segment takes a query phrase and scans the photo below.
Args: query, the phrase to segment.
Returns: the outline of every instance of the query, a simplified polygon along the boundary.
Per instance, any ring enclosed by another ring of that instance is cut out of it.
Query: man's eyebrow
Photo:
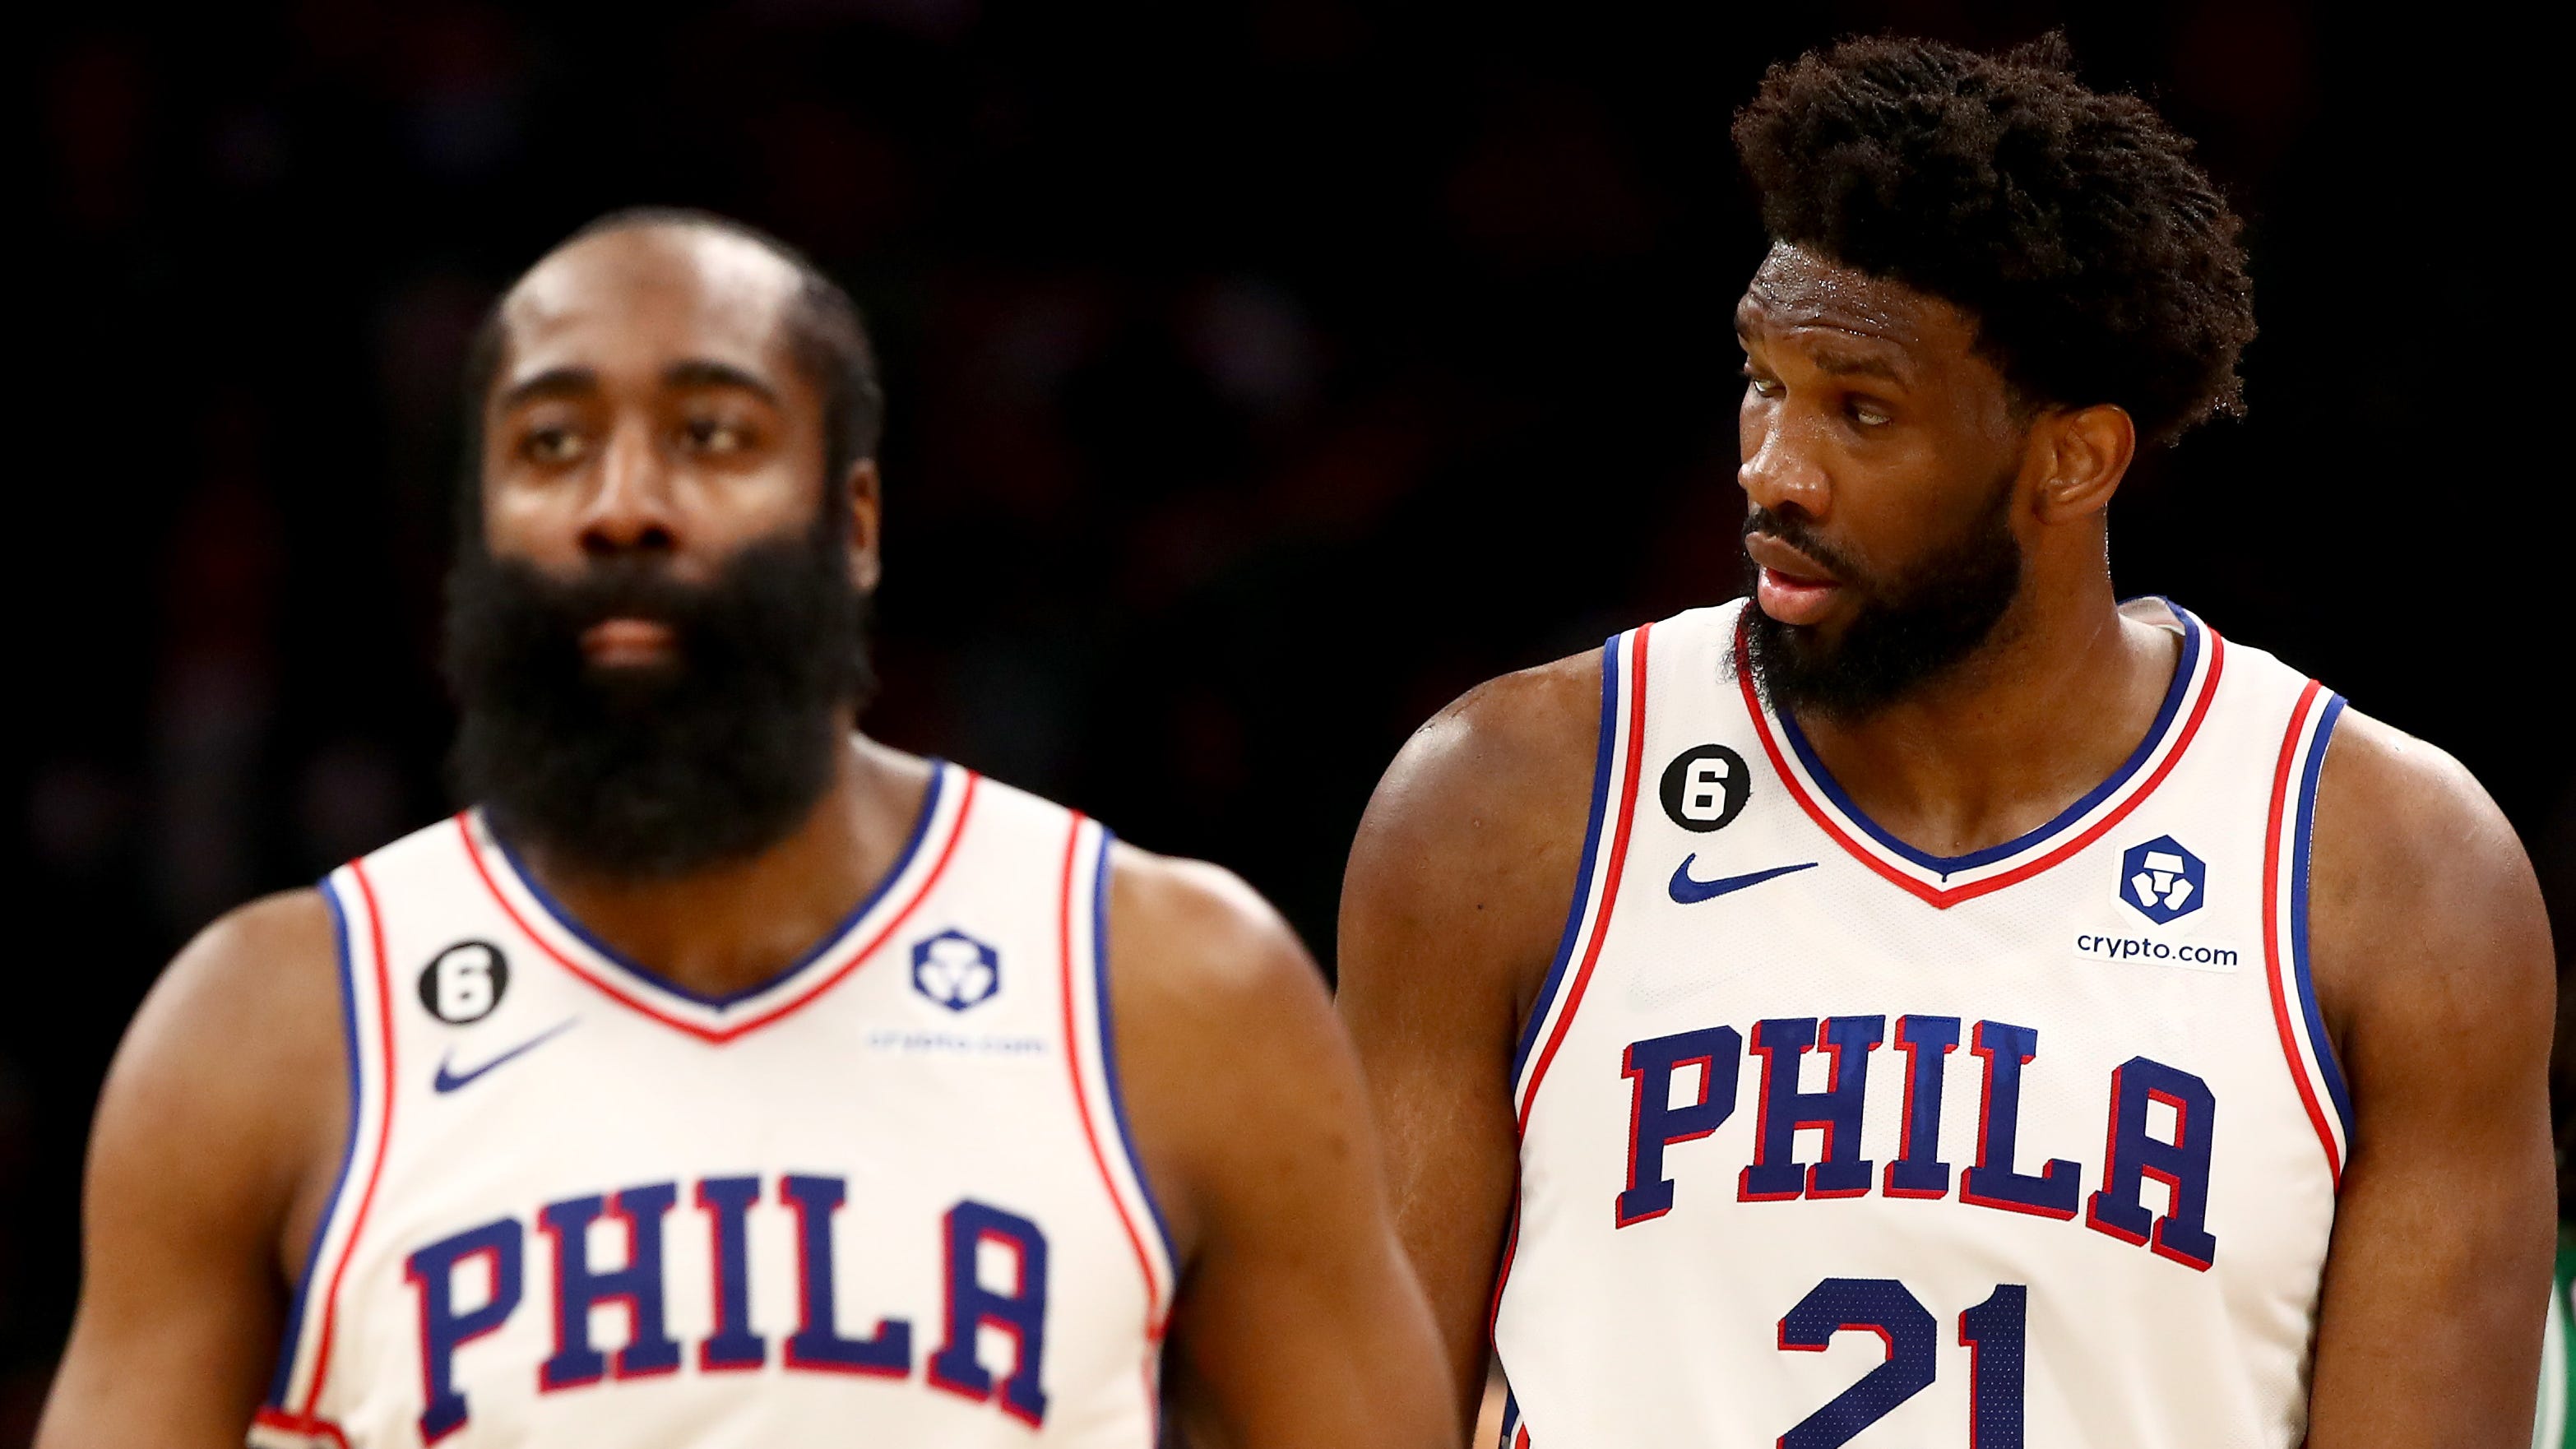
[[[1818,350],[1811,355],[1811,361],[1820,371],[1833,376],[1873,376],[1901,385],[1908,380],[1900,369],[1884,358],[1863,354]]]
[[[586,395],[597,391],[597,376],[590,368],[558,367],[549,369],[512,385],[499,397],[498,406],[505,410],[535,399]]]
[[[735,388],[750,392],[773,405],[781,402],[776,389],[758,376],[732,364],[708,359],[690,359],[673,363],[663,371],[664,386],[676,388],[703,387]]]

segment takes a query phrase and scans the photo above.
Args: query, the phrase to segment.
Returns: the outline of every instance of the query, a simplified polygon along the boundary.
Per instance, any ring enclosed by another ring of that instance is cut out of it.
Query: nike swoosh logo
[[[1695,851],[1676,868],[1668,887],[1670,898],[1677,904],[1693,904],[1713,899],[1788,874],[1815,867],[1819,862],[1808,862],[1771,868],[1750,873],[1704,881],[1693,878],[1689,869],[1696,859]]]
[[[448,1059],[442,1058],[432,1083],[433,1090],[440,1094],[449,1093],[469,1084],[492,1070],[541,1046],[576,1025],[579,1017],[564,1021],[542,1033],[461,1074],[451,1072]]]

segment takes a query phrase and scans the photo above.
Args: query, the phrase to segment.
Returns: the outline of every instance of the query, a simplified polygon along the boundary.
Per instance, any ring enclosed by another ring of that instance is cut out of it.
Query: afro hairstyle
[[[2192,145],[2136,96],[2092,92],[2075,80],[2068,44],[2055,32],[1998,58],[1916,38],[1855,38],[1772,67],[1731,131],[1772,239],[1957,305],[1977,323],[1979,349],[2026,401],[2065,406],[2120,405],[2149,443],[2169,443],[2214,413],[2243,413],[2238,356],[2256,332],[2239,220],[2191,155]]]

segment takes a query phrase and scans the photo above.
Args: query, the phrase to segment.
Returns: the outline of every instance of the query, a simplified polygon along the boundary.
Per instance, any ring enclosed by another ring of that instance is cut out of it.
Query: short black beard
[[[555,580],[525,562],[495,559],[474,540],[462,548],[447,585],[445,672],[463,713],[450,770],[459,793],[483,804],[495,829],[583,874],[619,881],[664,881],[756,855],[797,829],[830,786],[843,742],[840,720],[874,691],[863,638],[868,600],[850,578],[840,531],[820,527],[747,545],[708,586],[678,584],[656,558],[622,557],[593,564],[577,580]],[[599,669],[589,663],[578,641],[590,625],[617,616],[661,621],[676,635],[676,660],[666,667]]]
[[[2023,554],[2010,526],[2011,478],[2000,481],[1992,501],[1956,540],[1943,546],[1891,579],[1872,579],[1818,539],[1802,517],[1757,510],[1746,520],[1745,533],[1765,532],[1806,553],[1861,595],[1862,604],[1835,643],[1827,644],[1811,626],[1783,625],[1750,601],[1743,613],[1749,667],[1763,698],[1774,710],[1850,725],[1865,720],[1956,667],[1987,642],[2019,593]]]

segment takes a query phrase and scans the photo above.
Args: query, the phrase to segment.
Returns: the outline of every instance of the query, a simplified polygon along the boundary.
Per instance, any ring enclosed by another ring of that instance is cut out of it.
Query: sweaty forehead
[[[1739,328],[1768,332],[1817,331],[1847,334],[1850,339],[1891,343],[1908,351],[1973,344],[1976,331],[1965,314],[1952,305],[1894,281],[1839,264],[1789,242],[1774,244],[1750,283],[1737,312]]]
[[[643,226],[583,238],[546,257],[514,287],[501,308],[508,361],[501,384],[554,369],[579,367],[604,374],[628,368],[658,372],[673,361],[709,359],[770,377],[786,366],[781,323],[800,285],[797,273],[784,260],[748,239],[697,226]]]

